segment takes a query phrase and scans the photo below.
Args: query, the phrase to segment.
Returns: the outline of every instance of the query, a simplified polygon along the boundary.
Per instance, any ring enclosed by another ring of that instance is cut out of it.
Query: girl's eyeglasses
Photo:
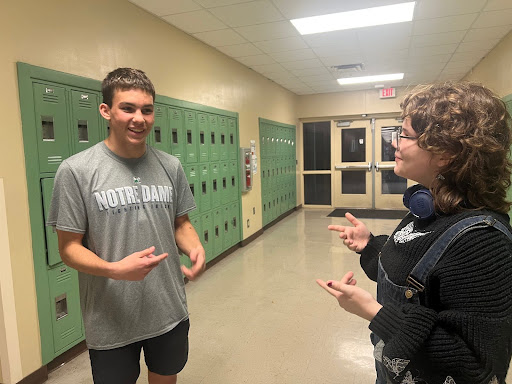
[[[392,134],[392,141],[395,141],[397,151],[398,149],[399,151],[399,146],[401,139],[416,140],[418,139],[418,137],[402,135],[403,129],[402,127],[398,127]]]

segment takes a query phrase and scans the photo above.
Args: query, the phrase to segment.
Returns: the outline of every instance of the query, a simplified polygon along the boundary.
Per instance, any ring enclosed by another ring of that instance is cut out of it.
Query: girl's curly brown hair
[[[447,155],[449,160],[447,165],[440,170],[440,175],[430,186],[435,201],[436,211],[446,214],[451,214],[470,209],[488,209],[507,214],[512,203],[506,200],[507,189],[512,185],[510,179],[512,168],[512,163],[509,159],[511,140],[511,118],[503,101],[490,90],[479,84],[467,82],[449,82],[415,87],[401,103],[402,118],[410,118],[412,127],[419,136],[417,143],[419,147],[432,153]]]

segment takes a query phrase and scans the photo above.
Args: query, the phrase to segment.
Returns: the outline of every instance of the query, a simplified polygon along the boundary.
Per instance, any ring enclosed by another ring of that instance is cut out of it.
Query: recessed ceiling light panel
[[[341,78],[337,80],[340,85],[345,85],[365,83],[380,82],[395,80],[400,80],[404,78],[404,73],[398,73],[396,74],[391,74],[377,75],[371,76],[357,77]]]
[[[413,17],[415,2],[407,2],[393,5],[377,7],[345,12],[295,19],[290,21],[302,35],[341,30],[388,24],[411,21]]]

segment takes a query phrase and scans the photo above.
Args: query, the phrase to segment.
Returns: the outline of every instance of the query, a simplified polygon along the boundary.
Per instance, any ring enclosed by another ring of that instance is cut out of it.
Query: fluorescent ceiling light
[[[383,81],[398,80],[403,79],[405,73],[398,73],[396,74],[391,74],[379,75],[369,76],[357,77],[341,78],[337,80],[340,85],[344,85],[364,83],[379,82]]]
[[[415,2],[408,2],[399,4],[364,9],[352,11],[337,13],[291,20],[291,22],[302,35],[341,30],[396,23],[412,21]]]

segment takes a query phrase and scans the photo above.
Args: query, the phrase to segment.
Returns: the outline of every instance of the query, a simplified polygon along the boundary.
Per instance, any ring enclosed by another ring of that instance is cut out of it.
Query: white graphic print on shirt
[[[405,243],[414,240],[414,239],[428,234],[432,232],[414,232],[414,222],[411,222],[399,231],[397,231],[394,235],[394,240],[395,244],[400,243]]]

